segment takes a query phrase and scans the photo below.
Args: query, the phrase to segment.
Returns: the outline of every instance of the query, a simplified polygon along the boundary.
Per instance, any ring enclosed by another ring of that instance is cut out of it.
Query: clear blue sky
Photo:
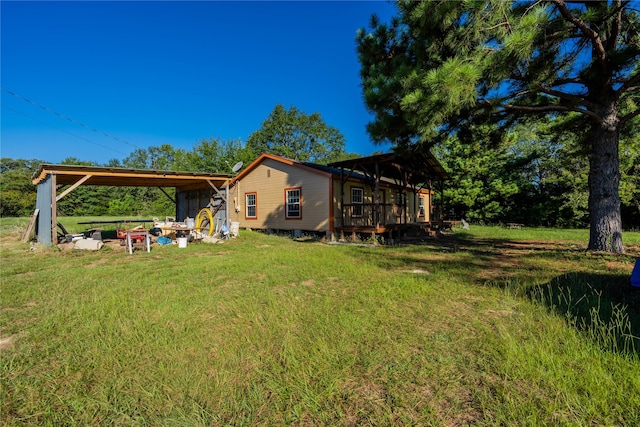
[[[115,158],[122,159],[134,150],[168,143],[177,148],[189,149],[200,140],[212,137],[246,140],[251,133],[259,128],[276,104],[293,105],[307,114],[319,112],[327,124],[338,128],[346,138],[346,150],[364,155],[389,148],[373,145],[364,128],[370,117],[363,104],[355,40],[357,29],[368,25],[370,14],[375,13],[385,20],[394,14],[394,6],[385,1],[181,2],[12,2],[3,0],[0,4],[1,22],[1,86],[39,105],[33,105],[2,90],[1,157],[36,159],[57,163],[68,157],[103,163]],[[108,135],[101,134],[47,111],[43,107]]]

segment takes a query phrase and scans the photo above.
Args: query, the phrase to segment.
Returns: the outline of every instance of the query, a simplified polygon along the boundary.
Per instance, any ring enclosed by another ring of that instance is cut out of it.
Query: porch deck
[[[395,236],[403,236],[411,229],[418,229],[429,236],[432,230],[432,224],[428,221],[424,221],[424,215],[412,218],[406,214],[406,206],[395,204],[343,204],[343,213],[341,226],[336,227],[336,231],[345,234],[362,234],[381,235],[386,234],[391,238]]]
[[[344,204],[344,215],[342,219],[342,226],[336,227],[336,231],[343,234],[350,234],[354,235],[361,234],[382,235],[387,234],[389,238],[411,236],[417,237],[434,236],[438,231],[451,230],[458,225],[460,221],[448,220],[442,220],[424,221],[424,213],[414,218],[406,216],[406,206],[394,204]]]

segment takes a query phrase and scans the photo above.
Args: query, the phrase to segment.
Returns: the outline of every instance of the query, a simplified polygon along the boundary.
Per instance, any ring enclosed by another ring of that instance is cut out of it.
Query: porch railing
[[[362,204],[343,204],[342,215],[343,227],[373,227],[403,224],[407,223],[406,206],[395,204],[381,204],[377,205],[372,203],[364,203]]]

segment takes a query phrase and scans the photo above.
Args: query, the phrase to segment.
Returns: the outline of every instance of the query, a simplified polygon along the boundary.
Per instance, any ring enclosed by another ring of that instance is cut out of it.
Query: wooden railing
[[[394,204],[366,204],[344,204],[342,209],[343,227],[372,227],[392,225],[406,223],[406,215],[405,217],[406,206]]]

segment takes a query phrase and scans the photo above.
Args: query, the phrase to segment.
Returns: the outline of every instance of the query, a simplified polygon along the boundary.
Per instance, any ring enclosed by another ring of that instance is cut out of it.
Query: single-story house
[[[383,154],[337,162],[326,166],[292,160],[264,153],[232,179],[231,175],[200,173],[99,167],[92,166],[43,164],[33,176],[33,183],[37,185],[37,200],[33,220],[38,241],[47,246],[57,243],[57,202],[81,185],[130,186],[175,188],[175,198],[164,192],[176,204],[176,219],[181,220],[195,217],[201,209],[212,204],[216,206],[216,218],[221,224],[228,215],[228,220],[246,228],[311,232],[333,238],[338,234],[351,233],[391,234],[405,230],[412,225],[428,226],[432,219],[432,199],[434,184],[449,178],[443,168],[430,153],[426,152],[405,156],[394,154]]]
[[[426,152],[404,158],[395,154],[382,154],[323,165],[292,160],[269,154],[263,154],[238,174],[231,183],[230,194],[230,221],[239,223],[241,228],[314,232],[332,238],[345,233],[390,234],[404,230],[410,225],[428,225],[431,220],[433,187],[435,183],[449,178],[443,168],[430,153]]]

